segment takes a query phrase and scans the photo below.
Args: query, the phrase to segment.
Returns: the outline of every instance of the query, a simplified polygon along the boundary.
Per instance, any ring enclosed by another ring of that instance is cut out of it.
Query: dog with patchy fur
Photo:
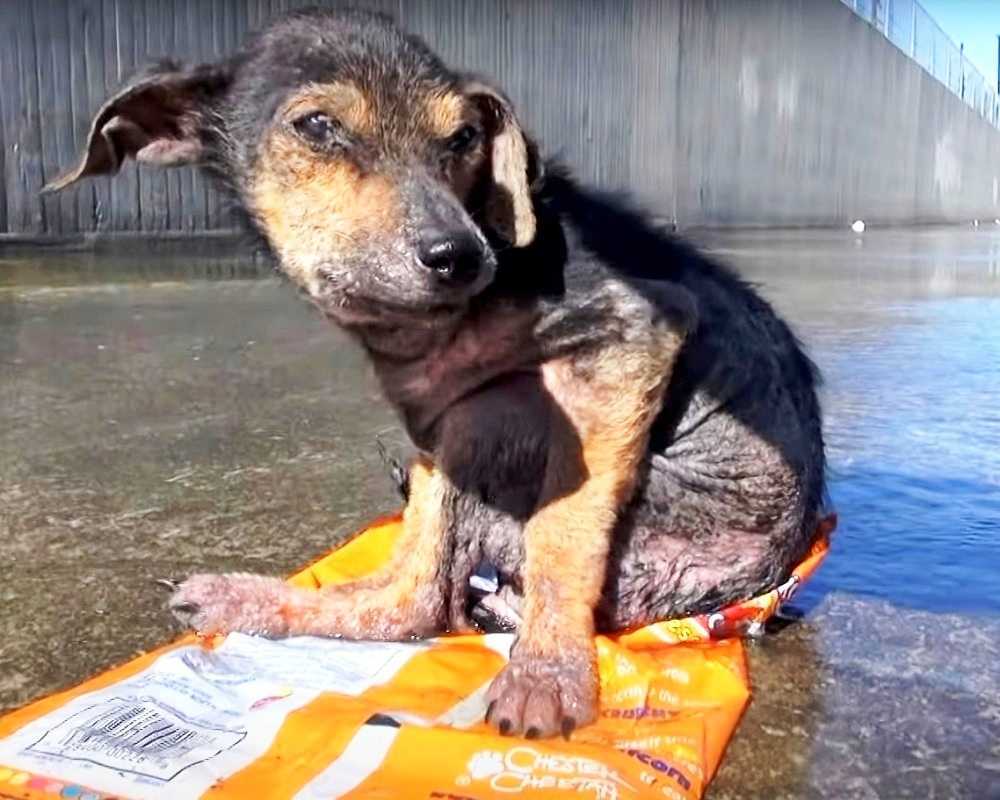
[[[115,173],[126,158],[163,165],[200,163],[228,186],[271,247],[282,270],[328,318],[351,333],[368,353],[383,388],[421,454],[411,468],[401,539],[388,567],[363,580],[314,592],[291,587],[277,578],[241,574],[195,575],[178,587],[170,606],[186,623],[203,632],[242,631],[275,638],[300,634],[395,640],[470,629],[469,577],[484,562],[494,566],[520,621],[510,661],[491,685],[489,719],[499,730],[533,737],[567,733],[595,718],[598,690],[593,634],[715,608],[776,586],[807,550],[820,517],[824,457],[814,369],[790,331],[762,298],[729,271],[655,229],[619,202],[579,187],[555,166],[542,163],[505,96],[483,81],[451,71],[419,40],[398,30],[389,19],[368,13],[307,11],[281,17],[224,62],[190,68],[164,63],[139,76],[99,109],[80,166],[50,187],[58,190],[88,176]]]

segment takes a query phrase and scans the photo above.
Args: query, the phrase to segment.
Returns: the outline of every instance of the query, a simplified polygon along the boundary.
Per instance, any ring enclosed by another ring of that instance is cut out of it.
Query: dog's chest
[[[524,372],[505,376],[451,406],[442,419],[436,453],[436,464],[446,474],[455,494],[449,518],[456,554],[474,554],[474,561],[482,560],[492,563],[500,573],[516,582],[523,562],[522,528],[536,508],[543,480],[551,434],[552,405],[539,373]]]
[[[414,443],[426,451],[434,451],[439,437],[442,418],[456,404],[507,374],[531,367],[538,358],[537,349],[532,339],[533,316],[531,312],[506,306],[496,305],[468,316],[448,335],[436,339],[421,357],[402,363],[376,362],[376,370],[389,400],[399,411]]]

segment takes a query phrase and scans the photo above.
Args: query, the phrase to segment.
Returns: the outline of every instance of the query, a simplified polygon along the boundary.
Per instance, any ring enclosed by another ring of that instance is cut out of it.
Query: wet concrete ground
[[[248,257],[137,254],[133,244],[120,253],[7,256],[0,263],[0,710],[74,683],[161,641],[174,632],[153,579],[209,568],[286,573],[319,555],[369,517],[398,504],[372,445],[376,433],[403,451],[406,443],[355,347]],[[756,695],[709,794],[710,798],[1000,798],[1000,353],[1000,232],[942,229],[919,231],[741,233],[698,237],[753,279],[794,323],[828,377],[824,394],[831,465],[831,492],[843,521],[827,565],[794,604],[806,615],[749,648]]]

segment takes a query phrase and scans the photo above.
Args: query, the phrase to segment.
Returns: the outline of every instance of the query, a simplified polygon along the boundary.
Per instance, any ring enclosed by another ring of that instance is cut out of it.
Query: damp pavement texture
[[[367,519],[399,504],[373,445],[378,434],[392,451],[407,452],[406,441],[357,349],[250,255],[208,254],[189,249],[148,252],[133,243],[93,254],[8,254],[0,258],[0,709],[14,708],[146,650],[176,633],[154,580],[207,569],[287,573],[320,555]],[[842,522],[826,565],[792,604],[801,617],[748,647],[755,696],[707,796],[711,798],[1000,798],[1000,228],[967,229],[700,234],[696,239],[752,279],[792,322],[827,378],[823,392],[830,463],[830,492]]]

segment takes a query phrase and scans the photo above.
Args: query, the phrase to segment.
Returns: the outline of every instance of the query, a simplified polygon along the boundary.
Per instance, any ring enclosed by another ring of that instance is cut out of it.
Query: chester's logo
[[[599,800],[619,800],[621,788],[635,794],[635,789],[616,772],[601,762],[581,757],[545,754],[527,746],[517,746],[507,751],[485,750],[474,753],[466,767],[467,773],[457,777],[456,784],[467,787],[475,782],[487,782],[492,790],[499,793],[517,793],[531,789],[570,792],[580,795],[588,795]]]

